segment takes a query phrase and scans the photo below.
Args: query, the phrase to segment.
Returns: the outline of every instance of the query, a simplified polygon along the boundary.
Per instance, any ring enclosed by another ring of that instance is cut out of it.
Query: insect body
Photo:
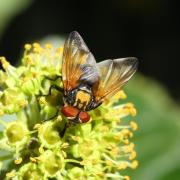
[[[88,111],[90,108],[92,103],[91,103],[93,99],[92,92],[91,93],[91,88],[87,85],[82,85],[73,90],[68,93],[66,99],[67,103],[75,107],[76,107],[81,110]]]
[[[138,61],[135,57],[124,58],[112,60],[111,59],[107,60],[97,63],[96,62],[94,57],[79,34],[74,31],[69,36],[66,41],[64,45],[63,57],[62,66],[62,77],[64,89],[64,101],[65,105],[62,109],[62,113],[68,118],[70,122],[75,123],[84,123],[89,121],[90,117],[87,111],[94,109],[104,102],[104,100],[108,99],[118,92],[128,81],[132,76],[135,72],[137,68]]]
[[[95,103],[94,105],[95,100],[90,86],[86,84],[87,85],[83,85],[83,84],[71,91],[65,96],[64,100],[67,105],[68,106],[63,107],[62,111],[64,115],[66,115],[67,116],[75,122],[79,123],[83,123],[89,121],[90,117],[88,113],[86,112],[88,111],[94,108],[95,108]],[[75,111],[75,115],[74,113]],[[77,118],[74,118],[75,117]]]

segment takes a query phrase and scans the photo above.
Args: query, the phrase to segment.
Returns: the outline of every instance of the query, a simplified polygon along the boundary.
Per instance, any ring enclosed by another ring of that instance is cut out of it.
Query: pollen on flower
[[[6,177],[8,178],[12,178],[16,176],[16,174],[15,170],[11,170],[13,171],[6,173]]]
[[[17,164],[21,164],[23,159],[21,157],[19,158],[14,160],[14,163]]]
[[[138,126],[136,122],[132,121],[131,120],[130,125],[133,131],[136,131],[138,128]]]
[[[124,176],[124,180],[130,180],[130,177],[128,176]]]
[[[126,153],[128,153],[132,152],[134,148],[134,144],[132,143],[130,143],[130,144],[123,147],[123,151]]]
[[[125,108],[127,108],[129,112],[132,116],[136,116],[137,112],[137,110],[135,109],[133,104],[131,103],[127,103],[125,106]]]
[[[131,160],[135,159],[137,155],[136,151],[133,150],[130,154],[129,157],[130,161]]]
[[[30,157],[30,161],[34,163],[38,162],[37,161],[37,158],[33,157]]]
[[[25,47],[25,50],[29,51],[31,49],[32,45],[30,44],[25,44],[24,49]]]
[[[113,164],[114,163],[110,160],[106,160],[106,164],[109,166],[112,166]]]
[[[10,64],[6,59],[5,57],[0,57],[0,61],[2,65],[2,67],[6,70]]]
[[[104,172],[97,172],[97,174],[96,172],[97,176],[99,176],[103,178],[105,174]]]
[[[136,169],[138,165],[138,161],[136,160],[134,160],[131,164],[131,168],[134,169]]]
[[[81,138],[82,137],[76,136],[71,136],[71,138],[75,141],[80,142]]]
[[[120,170],[122,170],[127,168],[128,167],[128,163],[124,161],[125,162],[122,162],[116,167]]]
[[[126,102],[125,107],[130,108],[134,107],[135,106],[131,103],[127,103]]]
[[[35,42],[34,44],[33,42],[33,48],[41,48],[41,45],[39,43]]]
[[[117,156],[119,154],[120,150],[118,147],[114,147],[111,151],[111,152],[113,156]]]
[[[40,97],[39,99],[39,103],[42,105],[47,105],[48,104],[45,98],[46,97]]]
[[[24,59],[25,59],[27,65],[31,65],[29,66],[35,65],[34,61],[32,57],[33,56],[27,55],[26,55]]]
[[[130,139],[133,135],[133,134],[129,129],[125,129],[125,128],[121,130],[121,132],[123,135],[123,137],[130,137]]]
[[[33,49],[34,53],[40,53],[44,50],[43,49],[39,43],[33,43]]]
[[[43,154],[44,152],[45,151],[43,147],[40,147],[39,150],[40,154]]]
[[[65,142],[67,143],[63,143],[61,146],[62,149],[68,148],[69,147],[69,143]]]
[[[115,134],[114,137],[115,140],[119,140],[119,141],[123,139],[123,134],[120,132],[119,132]]]
[[[4,114],[4,112],[1,108],[0,110],[0,116],[3,116]]]
[[[52,44],[48,43],[46,45],[45,43],[45,48],[51,50],[52,48]]]
[[[127,97],[127,96],[122,89],[121,91],[120,91],[114,95],[114,98],[118,100],[121,99],[126,99]]]
[[[34,125],[33,129],[37,129],[41,127],[41,124],[38,124],[38,123]]]
[[[56,49],[56,52],[59,53],[63,52],[63,47],[60,47]]]
[[[130,143],[129,139],[125,139],[124,141],[123,139],[124,144],[128,145]]]
[[[80,162],[81,165],[85,165],[86,166],[92,163],[90,162],[92,161],[86,160],[84,160]]]
[[[18,101],[20,102],[18,103],[21,108],[25,107],[28,103],[27,100],[20,100],[22,101]]]
[[[137,112],[138,111],[134,108],[132,108],[130,109],[130,113],[132,116],[136,116]]]
[[[104,133],[109,131],[109,127],[105,125],[102,125],[99,130]]]

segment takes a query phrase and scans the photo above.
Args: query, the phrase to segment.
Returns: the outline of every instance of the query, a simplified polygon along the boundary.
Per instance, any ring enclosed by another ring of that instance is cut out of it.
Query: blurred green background
[[[133,180],[180,180],[180,107],[178,103],[179,95],[179,84],[176,78],[178,76],[176,71],[178,59],[174,53],[174,47],[178,44],[174,43],[179,36],[174,30],[174,40],[171,41],[172,32],[168,34],[170,36],[163,35],[164,31],[168,31],[163,25],[162,30],[155,26],[162,20],[168,22],[172,20],[175,24],[178,17],[175,10],[171,7],[172,11],[168,11],[169,14],[164,13],[168,5],[166,1],[153,1],[147,0],[146,3],[141,0],[137,1],[113,1],[108,4],[115,4],[110,6],[111,10],[107,9],[108,3],[105,1],[89,2],[88,0],[86,5],[81,2],[71,3],[73,2],[64,3],[61,1],[54,1],[47,3],[43,1],[21,0],[0,0],[0,54],[10,59],[12,64],[16,64],[20,56],[23,44],[28,41],[31,42],[38,40],[47,39],[44,41],[50,41],[55,39],[61,37],[73,30],[78,30],[83,37],[86,36],[85,40],[95,54],[100,59],[112,57],[136,56],[140,58],[140,71],[129,83],[125,89],[128,96],[127,101],[133,102],[136,106],[138,113],[137,120],[139,128],[134,137],[136,148],[138,154],[139,166],[137,170],[128,172],[131,176]],[[148,31],[146,27],[147,23],[142,23],[139,19],[150,22],[152,26]],[[168,48],[172,54],[173,59],[168,60],[167,49]],[[153,29],[157,34],[147,34]],[[101,22],[102,15],[101,12],[106,15]],[[134,32],[128,35],[126,30]],[[142,32],[147,35],[142,36]],[[157,38],[159,33],[161,38]],[[117,36],[118,32],[122,35]],[[115,12],[112,13],[113,7]],[[168,41],[168,46],[165,42]],[[62,17],[60,15],[62,10]],[[175,4],[171,3],[171,6]],[[122,16],[124,20],[120,18]],[[123,36],[124,32],[125,38]]]

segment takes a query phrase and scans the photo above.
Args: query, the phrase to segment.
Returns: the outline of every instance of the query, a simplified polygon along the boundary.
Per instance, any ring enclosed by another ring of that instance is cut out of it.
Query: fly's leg
[[[47,76],[44,76],[44,79],[47,79],[51,81],[55,81],[60,78],[62,81],[62,76],[61,75],[57,75],[55,78],[51,78]]]
[[[40,94],[36,95],[36,97],[44,96],[48,96],[51,95],[51,91],[53,88],[62,93],[63,93],[63,88],[60,87],[56,85],[51,85],[49,89],[48,94],[44,95],[46,94],[42,94],[40,91]],[[45,75],[43,80],[48,79],[46,80],[55,81],[60,78],[62,81],[62,76],[61,75],[57,75],[54,79],[47,76],[46,77]]]
[[[50,92],[46,95],[42,95],[45,96],[51,95],[51,91],[53,88],[62,93],[63,93],[63,88],[60,87],[56,85],[51,85],[49,91]],[[51,81],[55,81],[60,78],[62,81],[62,76],[58,75],[54,78],[54,79],[47,76],[44,76],[44,80],[47,79]]]
[[[63,88],[60,87],[56,85],[51,85],[49,89],[48,94],[43,94],[37,95],[38,98],[42,96],[45,97],[52,95],[52,89],[54,89],[62,93],[63,93]],[[43,122],[54,119],[54,118],[58,116],[59,111],[58,109],[54,116],[49,118],[45,120],[43,120]]]
[[[48,94],[46,95],[41,94],[37,96],[46,96],[51,95],[51,90],[54,89],[55,89],[60,92],[63,93],[63,88],[60,87],[54,84],[50,86]],[[46,79],[51,81],[55,81],[60,78],[62,81],[62,76],[58,75],[57,75],[54,79],[47,76],[44,76],[44,81]]]
[[[63,129],[62,130],[59,134],[60,134],[61,138],[64,137],[65,131],[66,133],[66,130],[69,126],[67,122],[66,122]]]
[[[58,116],[59,112],[58,110],[57,110],[54,116],[51,117],[47,119],[42,120],[42,122],[46,122],[47,121],[52,120]]]
[[[41,96],[45,97],[51,95],[52,95],[52,89],[54,89],[62,93],[63,93],[63,88],[60,87],[56,85],[51,85],[49,89],[48,94],[43,94],[41,93],[35,96],[38,98]]]
[[[96,108],[99,107],[102,103],[102,102],[98,104],[94,107]]]
[[[91,110],[95,109],[101,105],[102,103],[103,102],[96,104],[91,108]]]
[[[51,85],[49,89],[49,91],[47,95],[41,95],[43,96],[47,96],[52,95],[52,89],[54,89],[62,93],[63,93],[63,88],[60,87],[56,85]]]
[[[35,96],[38,98],[42,96],[45,97],[52,95],[52,90],[54,89],[62,93],[63,93],[63,88],[60,87],[54,84],[50,86],[47,94],[42,94],[42,92],[39,92],[41,93]],[[48,76],[44,76],[44,81],[46,79],[51,81],[55,81],[60,78],[62,79],[62,76],[57,76],[54,78],[49,78]],[[59,111],[58,109],[54,116],[47,119],[43,120],[43,122],[46,121],[51,120],[58,116]],[[38,102],[39,110],[41,109],[41,108]]]

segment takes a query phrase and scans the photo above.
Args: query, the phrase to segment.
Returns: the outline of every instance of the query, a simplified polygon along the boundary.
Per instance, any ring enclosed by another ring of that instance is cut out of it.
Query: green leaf
[[[28,7],[32,1],[33,0],[0,0],[0,36],[1,36],[4,30],[10,21],[15,16],[19,13],[26,9],[26,7]]]
[[[134,171],[128,172],[131,176],[133,180],[142,180],[146,179],[151,180],[164,180],[175,179],[171,177],[180,178],[180,174],[178,174],[178,170],[180,166],[180,155],[179,157],[180,149],[180,115],[179,106],[172,101],[168,94],[162,86],[150,79],[142,77],[141,75],[136,75],[136,78],[129,82],[128,86],[126,88],[126,92],[128,95],[128,100],[134,103],[138,111],[138,116],[135,117],[139,125],[139,129],[135,134],[134,142],[135,141],[137,153],[140,166]]]

